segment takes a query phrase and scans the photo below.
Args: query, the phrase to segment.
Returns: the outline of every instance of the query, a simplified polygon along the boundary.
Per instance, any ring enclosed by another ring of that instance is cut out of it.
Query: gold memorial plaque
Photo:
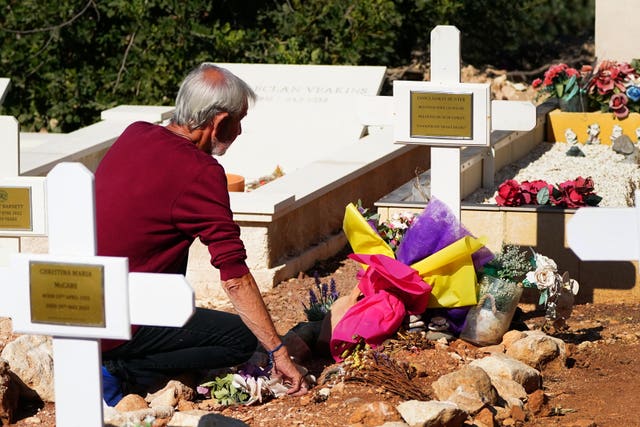
[[[410,96],[410,137],[416,138],[473,139],[473,94],[465,94],[430,92],[411,91]]]
[[[26,230],[30,231],[33,229],[31,211],[31,189],[28,187],[0,187],[0,230]]]
[[[74,326],[105,327],[104,265],[73,264],[32,261],[29,264],[31,319],[33,323],[57,324]]]

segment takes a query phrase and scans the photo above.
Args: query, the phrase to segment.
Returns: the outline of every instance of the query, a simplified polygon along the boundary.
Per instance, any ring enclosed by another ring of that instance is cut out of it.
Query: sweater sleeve
[[[215,164],[203,167],[188,184],[175,201],[172,210],[173,220],[179,230],[192,237],[198,237],[208,248],[211,258],[211,264],[218,269],[222,280],[227,280],[243,276],[249,272],[246,262],[246,251],[243,243],[240,238],[240,227],[234,222],[230,205],[229,196],[226,186],[226,178],[223,168],[219,165]]]

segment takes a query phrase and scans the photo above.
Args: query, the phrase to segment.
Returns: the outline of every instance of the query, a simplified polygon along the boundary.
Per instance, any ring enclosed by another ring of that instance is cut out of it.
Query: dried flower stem
[[[344,362],[345,368],[345,380],[361,382],[381,387],[386,391],[397,395],[404,399],[429,400],[429,395],[414,383],[410,371],[406,365],[400,364],[386,354],[369,348],[362,351],[356,351],[346,358]]]

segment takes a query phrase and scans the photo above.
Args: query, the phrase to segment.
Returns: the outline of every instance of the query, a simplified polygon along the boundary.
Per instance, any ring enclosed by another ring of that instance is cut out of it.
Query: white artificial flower
[[[391,229],[407,229],[408,227],[409,226],[405,223],[398,219],[392,219],[389,224]]]
[[[263,392],[269,392],[268,379],[269,378],[261,376],[256,378],[249,376],[246,377],[238,374],[234,374],[232,384],[237,388],[242,390],[248,394],[249,398],[245,405],[250,405],[256,402],[256,401],[261,403],[263,399]]]
[[[539,290],[551,289],[556,282],[556,275],[555,270],[547,267],[543,268],[537,268],[531,277],[530,274],[532,273],[527,273],[527,278],[530,282],[535,283]]]
[[[549,269],[556,273],[557,270],[557,266],[554,260],[551,259],[545,256],[538,253],[536,253],[535,256],[535,260],[536,270],[545,269]]]

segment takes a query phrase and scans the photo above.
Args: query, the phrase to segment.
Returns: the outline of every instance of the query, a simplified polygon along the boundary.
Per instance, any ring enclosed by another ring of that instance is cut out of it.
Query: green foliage
[[[216,399],[221,405],[227,406],[245,403],[249,399],[249,395],[234,385],[234,375],[230,373],[221,377],[217,377],[212,381],[201,384],[200,387],[210,388],[211,397]]]
[[[502,279],[487,275],[482,275],[478,285],[479,285],[478,296],[490,295],[494,303],[497,310],[503,312],[508,312],[514,303],[519,297],[519,291],[517,283],[506,279]]]
[[[17,116],[23,131],[69,132],[97,121],[101,111],[121,104],[172,105],[179,83],[186,73],[201,61],[275,63],[380,65],[392,67],[406,64],[418,54],[425,60],[431,31],[438,24],[456,25],[461,30],[462,58],[466,63],[502,66],[513,65],[528,69],[555,58],[567,35],[593,30],[594,0],[466,0],[273,0],[180,0],[60,0],[54,3],[35,0],[5,0],[0,3],[0,76],[11,78],[12,85],[0,113]]]
[[[253,62],[268,62],[302,64],[386,64],[395,59],[394,52],[395,41],[402,19],[391,0],[355,0],[351,1],[337,0],[290,0],[281,3],[277,8],[266,11],[260,20],[261,38],[257,39],[246,55]]]
[[[502,248],[500,252],[488,263],[483,268],[484,272],[489,275],[513,282],[521,280],[532,267],[530,257],[527,252],[516,245],[505,244]]]
[[[0,15],[0,38],[3,48],[0,54],[3,76],[11,78],[12,87],[2,113],[17,116],[24,130],[38,131],[42,129],[67,132],[97,121],[101,111],[119,104],[171,105],[180,81],[186,72],[203,60],[239,61],[246,35],[241,22],[249,22],[256,17],[234,15],[231,1],[219,1],[215,8],[212,2],[156,0],[111,0],[102,2],[70,0],[61,0],[46,8],[37,0],[9,1]]]

